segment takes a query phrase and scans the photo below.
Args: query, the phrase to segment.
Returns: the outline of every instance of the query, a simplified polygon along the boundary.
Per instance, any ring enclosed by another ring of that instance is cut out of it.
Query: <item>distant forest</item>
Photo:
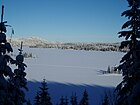
[[[119,48],[120,44],[121,43],[50,43],[48,44],[44,44],[42,47],[42,45],[28,46],[31,48],[51,48],[66,49],[80,50],[93,51],[112,51],[127,52],[128,50],[127,46],[125,49],[121,49]]]
[[[73,43],[69,43],[55,42],[48,42],[48,41],[37,38],[32,38],[32,37],[30,38],[14,39],[12,39],[12,46],[16,47],[19,46],[20,46],[20,42],[23,41],[23,43],[24,41],[23,46],[26,46],[32,48],[51,48],[66,49],[80,50],[93,51],[111,51],[126,52],[128,51],[128,46],[123,49],[121,49],[119,48],[121,44],[122,43],[116,42],[118,43],[96,43],[92,42],[88,43],[81,43],[83,42],[75,43],[77,42]]]

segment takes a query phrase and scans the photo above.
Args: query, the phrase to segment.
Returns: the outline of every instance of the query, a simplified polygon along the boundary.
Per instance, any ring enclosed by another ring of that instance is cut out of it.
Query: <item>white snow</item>
[[[118,65],[121,58],[124,54],[125,53],[117,52],[111,52],[91,51],[86,51],[66,50],[38,48],[24,48],[24,52],[27,52],[32,53],[35,58],[26,58],[25,61],[28,67],[26,68],[27,76],[28,81],[33,81],[29,84],[30,90],[27,94],[31,99],[32,102],[33,100],[34,96],[40,85],[37,81],[41,82],[44,78],[48,81],[50,88],[50,93],[52,97],[55,97],[52,99],[55,104],[58,102],[62,95],[67,96],[71,96],[72,92],[76,92],[80,98],[80,96],[85,88],[89,92],[90,102],[92,104],[94,103],[95,105],[100,103],[103,97],[103,92],[108,89],[104,87],[113,87],[117,86],[117,84],[121,82],[122,78],[121,75],[117,74],[108,74],[104,75],[99,72],[101,70],[107,70],[108,65],[109,66],[113,66]]]
[[[33,48],[31,49],[25,49],[24,52],[28,52],[26,50],[33,53],[36,57],[37,58],[27,58],[25,61],[25,62],[28,66],[27,70],[26,68],[27,75],[28,73],[27,78],[29,80],[33,80],[42,81],[42,80],[45,76],[45,79],[49,81],[65,83],[65,82],[69,83],[80,84],[94,84],[104,86],[116,86],[121,80],[121,75],[112,75],[108,76],[106,75],[102,75],[98,72],[101,70],[107,70],[108,65],[113,66],[118,65],[121,57],[122,57],[123,53],[117,52],[110,52],[90,51],[83,51],[67,50],[49,49],[37,48]]]

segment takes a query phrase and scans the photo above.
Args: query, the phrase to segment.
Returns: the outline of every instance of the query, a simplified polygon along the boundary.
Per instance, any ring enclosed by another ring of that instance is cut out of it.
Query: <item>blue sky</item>
[[[5,7],[5,14],[4,19],[8,21],[9,22],[7,23],[12,25],[15,31],[15,33],[14,37],[32,37],[30,36],[44,38],[50,41],[71,42],[115,42],[123,40],[118,38],[117,32],[121,30],[121,28],[122,24],[126,21],[125,17],[121,17],[121,13],[125,10],[127,9],[127,1],[125,0],[6,0],[4,1]],[[10,30],[9,32],[6,34],[10,34]]]

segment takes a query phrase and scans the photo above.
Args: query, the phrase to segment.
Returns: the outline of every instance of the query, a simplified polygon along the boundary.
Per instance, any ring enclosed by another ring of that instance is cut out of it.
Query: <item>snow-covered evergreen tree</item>
[[[14,51],[13,50],[9,42],[7,42],[6,38],[6,34],[5,34],[7,30],[6,31],[6,26],[9,26],[4,24],[8,22],[6,21],[3,22],[4,6],[3,4],[2,7],[2,12],[0,26],[0,105],[21,105],[26,101],[25,99],[25,95],[23,90],[22,89],[23,87],[27,89],[26,84],[27,82],[25,76],[26,76],[25,69],[26,65],[23,63],[24,59],[24,57],[22,55],[22,49],[20,49],[20,52],[18,56],[16,56],[16,60],[13,59],[7,54]],[[15,72],[13,72],[9,65],[9,63],[11,64],[15,64],[17,67],[18,68],[13,71]]]
[[[80,105],[89,105],[88,100],[88,94],[86,90],[85,90],[83,94],[83,96],[79,104]]]
[[[51,98],[48,92],[47,84],[45,79],[43,79],[42,86],[41,85],[39,94],[40,98],[40,105],[52,105]]]
[[[27,67],[26,64],[23,63],[24,59],[23,55],[22,54],[22,43],[24,42],[21,42],[21,48],[17,50],[19,50],[19,55],[16,56],[16,60],[11,63],[18,65],[17,66],[17,67],[14,71],[14,75],[12,79],[9,79],[9,86],[10,84],[9,90],[11,91],[8,91],[12,94],[11,99],[13,99],[14,103],[17,105],[22,105],[25,101],[26,103],[25,94],[23,90],[24,89],[28,90],[27,86],[26,88],[27,81],[25,77],[26,75],[25,71],[25,67]]]
[[[127,22],[123,24],[122,29],[125,29],[117,34],[120,34],[119,37],[124,37],[125,39],[126,40],[122,42],[120,47],[121,49],[127,46],[129,47],[129,51],[122,57],[121,63],[118,68],[120,70],[122,70],[123,74],[123,81],[117,86],[116,90],[118,94],[117,93],[117,98],[116,105],[140,105],[140,0],[127,0],[129,5],[129,7],[130,9],[123,12],[122,15],[123,16],[128,17],[128,21]]]
[[[8,95],[8,84],[6,79],[4,78],[7,77],[12,79],[14,74],[13,73],[11,69],[7,64],[10,60],[11,59],[13,59],[8,55],[5,53],[9,52],[13,52],[13,50],[10,44],[10,43],[7,42],[6,38],[6,34],[5,34],[7,30],[6,31],[6,27],[5,23],[7,22],[3,22],[3,17],[4,5],[2,5],[2,12],[0,26],[0,105],[8,104],[9,103],[13,103],[9,101],[11,100],[7,97]]]

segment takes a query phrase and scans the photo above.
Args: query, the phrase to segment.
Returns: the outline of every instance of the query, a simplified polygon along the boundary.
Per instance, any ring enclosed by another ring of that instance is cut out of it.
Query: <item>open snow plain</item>
[[[112,66],[118,65],[121,58],[124,54],[125,53],[117,52],[111,52],[91,51],[87,51],[65,50],[55,49],[39,48],[23,48],[24,52],[31,53],[32,53],[35,58],[26,58],[25,61],[28,67],[26,68],[27,78],[29,82],[28,83],[29,91],[26,93],[28,98],[33,102],[33,99],[36,93],[39,89],[38,87],[42,85],[40,83],[44,78],[47,80],[50,94],[54,105],[60,102],[60,99],[63,94],[64,98],[66,95],[69,99],[69,103],[70,101],[70,97],[73,93],[77,93],[78,99],[79,100],[80,100],[85,89],[88,91],[89,95],[89,101],[90,105],[100,105],[101,102],[104,96],[104,92],[108,91],[115,87],[122,79],[121,75],[117,74],[106,74],[104,75],[99,72],[101,70],[107,70],[108,65],[114,67]]]

